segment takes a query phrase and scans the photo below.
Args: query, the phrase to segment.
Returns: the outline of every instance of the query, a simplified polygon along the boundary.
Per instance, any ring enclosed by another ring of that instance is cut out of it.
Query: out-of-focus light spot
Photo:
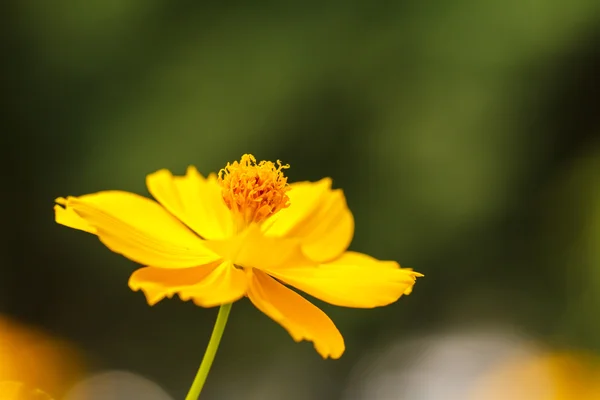
[[[476,382],[468,400],[596,400],[600,399],[600,364],[599,360],[586,355],[571,353],[551,353],[530,357],[516,357],[510,358],[498,364]]]
[[[343,400],[465,400],[475,381],[481,374],[507,355],[524,356],[536,354],[538,349],[525,338],[517,334],[512,330],[498,328],[451,334],[444,334],[423,338],[402,341],[384,348],[376,354],[372,354],[358,363],[351,375],[347,389],[344,394]]]
[[[34,392],[38,388],[58,399],[82,376],[82,365],[77,354],[73,348],[65,343],[50,337],[35,329],[20,324],[0,316],[0,382],[7,382],[3,389],[8,392],[12,389],[16,391],[15,386],[6,381],[18,382],[23,384],[22,390]]]
[[[77,384],[67,395],[63,400],[130,400],[134,399],[147,400],[174,400],[160,386],[148,379],[136,374],[125,371],[107,371],[90,377]]]

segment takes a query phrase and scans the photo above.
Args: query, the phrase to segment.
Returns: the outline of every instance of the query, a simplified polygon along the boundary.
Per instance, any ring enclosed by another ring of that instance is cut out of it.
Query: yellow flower
[[[41,388],[49,393],[58,396],[62,395],[82,377],[85,369],[78,352],[72,345],[50,336],[32,327],[21,324],[3,316],[0,319],[0,400],[19,399],[38,399],[33,394],[39,395],[39,400],[45,399],[36,388]]]
[[[22,382],[10,381],[4,381],[0,383],[0,399],[5,400],[52,400],[51,396],[39,389],[31,389],[25,386]]]
[[[483,399],[490,400],[595,400],[600,399],[600,361],[596,355],[570,351],[558,351],[546,353],[519,355],[509,357],[492,366],[489,371],[483,373],[476,381],[467,398],[473,400]]]
[[[78,197],[57,198],[55,209],[57,223],[94,234],[111,250],[145,266],[135,271],[129,279],[130,289],[143,291],[150,306],[177,293],[182,300],[191,300],[200,307],[211,307],[233,302],[245,296],[261,311],[283,326],[295,341],[308,340],[313,342],[318,353],[325,358],[339,358],[345,350],[343,337],[325,313],[284,284],[292,286],[312,296],[334,305],[359,308],[369,308],[388,305],[412,290],[416,277],[423,276],[392,261],[380,261],[361,253],[346,251],[353,237],[354,221],[341,190],[331,190],[331,179],[288,184],[282,170],[289,166],[265,161],[258,163],[252,155],[243,155],[240,162],[229,164],[217,174],[210,174],[206,179],[193,167],[189,167],[185,176],[173,176],[168,170],[160,170],[148,176],[146,181],[148,189],[156,201],[123,191],[105,191]]]

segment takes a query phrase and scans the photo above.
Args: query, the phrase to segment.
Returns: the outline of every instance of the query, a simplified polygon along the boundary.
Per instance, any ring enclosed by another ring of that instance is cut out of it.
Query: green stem
[[[211,367],[221,340],[227,321],[232,305],[232,303],[221,305],[218,314],[211,336],[210,340],[199,368],[185,400],[197,400],[204,385]]]

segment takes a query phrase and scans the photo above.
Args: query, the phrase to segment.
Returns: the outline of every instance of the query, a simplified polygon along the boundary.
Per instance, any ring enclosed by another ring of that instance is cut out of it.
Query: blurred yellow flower
[[[27,388],[24,384],[20,382],[9,381],[0,382],[0,399],[5,400],[52,400],[52,397],[46,393],[38,389],[33,389]]]
[[[0,400],[44,399],[44,393],[35,388],[40,388],[57,396],[63,395],[74,384],[81,378],[83,371],[82,364],[77,353],[70,345],[50,337],[36,330],[17,323],[7,318],[0,317]]]
[[[495,366],[477,381],[468,399],[477,400],[595,400],[600,399],[600,360],[592,355],[569,352],[556,352],[529,356],[512,357]]]
[[[256,307],[284,327],[296,341],[310,340],[322,357],[340,358],[346,347],[339,331],[325,313],[284,284],[292,286],[319,299],[338,306],[369,308],[387,305],[410,293],[417,277],[421,274],[402,268],[394,261],[380,261],[364,254],[346,251],[353,237],[354,221],[341,190],[331,190],[331,180],[327,178],[316,182],[301,182],[289,184],[282,171],[289,166],[265,161],[257,163],[253,155],[243,155],[240,162],[229,163],[218,173],[204,177],[193,167],[189,167],[185,176],[173,176],[168,170],[159,170],[146,178],[147,188],[156,201],[123,191],[105,191],[78,197],[57,198],[55,209],[56,222],[94,234],[111,250],[147,267],[136,270],[129,280],[130,289],[143,291],[150,306],[177,293],[182,300],[191,300],[201,307],[211,307],[230,303],[247,296]]]

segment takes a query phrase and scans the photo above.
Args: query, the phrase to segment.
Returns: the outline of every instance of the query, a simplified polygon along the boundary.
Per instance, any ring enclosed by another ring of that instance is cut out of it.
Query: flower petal
[[[60,224],[71,228],[81,230],[89,233],[96,234],[96,229],[88,223],[82,218],[74,212],[72,208],[64,208],[67,204],[67,200],[59,196],[54,202],[59,203],[54,206],[55,216],[55,221]]]
[[[78,197],[68,197],[65,202],[65,211],[57,214],[57,222],[80,229],[89,226],[89,231],[95,232],[103,243],[114,252],[121,254],[138,263],[169,268],[182,268],[206,264],[216,260],[220,257],[205,247],[203,241],[157,203],[151,200],[131,193],[119,191],[105,191]],[[71,217],[74,213],[79,216],[87,225]],[[71,216],[65,220],[65,215]]]
[[[237,268],[229,261],[225,261],[202,281],[195,285],[183,289],[179,291],[179,296],[182,300],[186,301],[191,299],[196,305],[203,307],[212,307],[233,302],[246,295],[248,288],[248,280],[246,275],[243,270]]]
[[[233,220],[230,211],[222,200],[221,189],[214,174],[205,179],[194,166],[189,166],[185,176],[173,176],[169,170],[163,169],[147,176],[146,182],[149,191],[157,201],[171,213],[205,239],[223,239],[229,237],[233,234]]]
[[[303,252],[313,260],[319,262],[324,262],[335,258],[347,249],[352,239],[354,231],[354,221],[351,213],[347,206],[342,190],[331,190],[331,180],[327,178],[317,182],[300,182],[291,184],[291,189],[288,193],[290,200],[290,206],[280,211],[272,217],[271,223],[267,222],[264,229],[268,236],[295,237],[301,239]]]
[[[275,269],[283,267],[304,266],[316,265],[313,261],[307,258],[302,251],[300,241],[295,238],[290,238],[268,237],[261,231],[259,226],[254,224],[238,235],[226,240],[210,240],[204,241],[207,247],[224,258],[231,260],[234,264],[245,267],[251,267],[261,269]]]
[[[148,304],[152,306],[161,300],[166,297],[170,298],[181,289],[197,284],[204,279],[220,265],[220,261],[206,265],[196,267],[175,269],[171,268],[145,267],[138,269],[131,274],[129,281],[129,287],[134,291],[142,290],[146,297]]]
[[[171,269],[151,267],[140,268],[133,273],[129,280],[129,287],[135,291],[142,289],[149,305],[153,305],[166,297],[170,298],[177,292],[181,299],[186,301],[191,299],[196,305],[204,307],[212,307],[233,302],[244,296],[247,291],[247,278],[244,272],[234,267],[232,263],[221,261],[198,267],[178,269]]]
[[[249,272],[251,279],[248,292],[248,297],[257,308],[284,327],[296,342],[303,340],[312,341],[317,352],[324,358],[330,357],[336,359],[342,355],[345,349],[344,339],[330,318],[321,310],[298,294],[279,283],[261,271],[254,270]]]
[[[273,269],[266,272],[280,280],[328,303],[340,306],[359,308],[370,308],[388,305],[396,301],[404,294],[409,294],[415,282],[416,278],[422,275],[409,269],[403,269],[394,261],[380,261],[364,254],[352,252],[347,252],[334,261],[314,267]]]

